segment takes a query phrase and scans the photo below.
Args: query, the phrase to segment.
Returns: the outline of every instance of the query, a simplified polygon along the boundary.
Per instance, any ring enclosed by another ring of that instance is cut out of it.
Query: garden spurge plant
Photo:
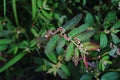
[[[96,67],[96,65],[91,63],[92,62],[87,61],[90,59],[86,57],[88,56],[92,53],[89,53],[89,51],[96,51],[100,52],[99,45],[95,43],[91,42],[86,42],[82,43],[78,37],[75,37],[73,38],[66,33],[65,34],[65,29],[61,27],[60,27],[58,28],[56,29],[58,30],[49,30],[45,36],[48,40],[50,39],[50,41],[49,41],[45,49],[45,52],[49,59],[51,60],[57,64],[55,65],[53,65],[51,69],[48,70],[48,74],[49,73],[53,72],[54,74],[55,75],[56,75],[58,70],[61,66],[59,65],[59,67],[56,65],[61,64],[61,62],[65,62],[64,61],[67,62],[71,60],[73,60],[75,66],[76,66],[78,65],[80,60],[83,62],[86,69],[89,70],[89,67]],[[68,43],[69,44],[65,46],[68,46],[66,50],[65,49],[64,57],[63,61],[59,62],[56,63],[57,62],[53,60],[53,56],[54,58],[55,54],[50,52],[55,51],[53,50],[49,50],[47,49],[54,46],[51,45],[54,45],[55,46],[57,42],[57,41],[59,38],[64,38]],[[96,60],[99,59],[99,55],[97,59],[96,57]],[[54,38],[55,36],[55,39],[53,40],[52,39]],[[52,43],[51,41],[51,40],[54,41]],[[50,42],[51,42],[50,45],[49,43]],[[57,40],[55,40],[56,38]],[[52,56],[50,55],[52,54]],[[51,56],[52,58],[50,58]],[[82,26],[81,27],[82,29]]]
[[[82,14],[79,14],[76,16],[64,25],[63,26],[58,28],[55,30],[50,30],[46,32],[45,38],[48,39],[48,42],[46,46],[45,47],[45,53],[46,55],[53,64],[49,70],[48,69],[48,73],[52,73],[55,75],[57,74],[62,77],[60,78],[65,78],[69,76],[73,73],[70,73],[70,66],[74,65],[75,66],[71,68],[78,68],[79,66],[80,73],[84,73],[86,72],[89,74],[85,74],[79,79],[84,80],[85,75],[89,76],[90,80],[94,77],[95,78],[98,80],[99,80],[99,76],[100,76],[102,71],[106,71],[104,70],[113,62],[110,60],[110,56],[114,57],[115,56],[119,56],[115,54],[117,53],[118,54],[119,47],[118,49],[115,45],[110,49],[112,49],[111,51],[103,52],[103,49],[107,46],[108,42],[107,38],[108,40],[107,34],[108,34],[112,33],[111,34],[113,41],[115,44],[119,42],[119,40],[117,36],[115,34],[119,32],[119,30],[112,28],[110,29],[109,33],[106,32],[109,32],[105,29],[104,33],[102,30],[100,33],[100,46],[99,44],[94,42],[93,39],[91,42],[91,37],[95,35],[96,32],[98,34],[93,27],[89,27],[92,25],[90,24],[89,23],[87,19],[84,25],[83,23],[81,26],[75,27],[79,22],[81,19]],[[60,65],[59,67],[55,67],[59,64],[65,65],[64,66],[64,67]],[[87,16],[91,16],[92,19],[92,16],[89,12]],[[110,73],[110,75],[113,74],[117,74],[113,72],[114,73]],[[117,40],[116,42],[115,38],[116,36]],[[101,79],[102,79],[105,77],[103,76]],[[91,73],[92,75],[92,76],[90,75]],[[115,77],[116,78],[119,76]],[[101,51],[102,49],[102,53]],[[68,65],[69,63],[70,65]]]

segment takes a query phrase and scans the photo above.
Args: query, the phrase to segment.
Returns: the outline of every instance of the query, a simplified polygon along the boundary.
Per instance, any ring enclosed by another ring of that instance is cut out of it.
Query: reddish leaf
[[[76,67],[78,65],[79,57],[79,52],[78,48],[75,48],[74,53],[74,63]]]
[[[83,61],[86,68],[87,70],[88,68],[88,63],[85,56],[83,56]]]
[[[86,42],[82,44],[84,45],[83,46],[88,50],[90,50],[94,51],[95,49],[95,51],[99,49],[101,47],[97,44],[92,42]]]

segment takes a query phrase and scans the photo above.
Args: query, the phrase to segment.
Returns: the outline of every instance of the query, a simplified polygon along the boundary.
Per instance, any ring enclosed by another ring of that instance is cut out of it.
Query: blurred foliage
[[[120,80],[120,63],[119,65],[120,57],[120,17],[120,0],[1,0],[0,3],[0,80],[58,80]]]

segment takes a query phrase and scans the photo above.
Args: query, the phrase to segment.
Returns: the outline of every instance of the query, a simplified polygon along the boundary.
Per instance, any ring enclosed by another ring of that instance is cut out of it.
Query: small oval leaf
[[[95,31],[93,30],[85,32],[84,32],[77,36],[80,40],[80,41],[84,41],[84,40],[88,39],[94,35]]]
[[[119,73],[115,72],[109,72],[105,74],[101,77],[101,80],[118,80],[119,76]]]
[[[97,51],[97,48],[98,50],[100,46],[99,45],[92,42],[85,42],[84,44],[83,42],[83,47],[84,45],[85,49],[89,50],[93,50]]]
[[[79,79],[82,80],[92,80],[93,75],[91,74],[86,73]]]
[[[85,23],[89,24],[89,26],[95,25],[94,24],[94,19],[91,13],[87,12],[86,18],[85,19]]]
[[[45,53],[48,54],[52,52],[55,48],[58,40],[59,39],[59,35],[57,34],[55,35],[50,39],[45,48]]]
[[[61,66],[61,70],[64,72],[66,76],[70,76],[70,72],[66,65],[62,64]]]
[[[73,30],[68,33],[68,36],[72,37],[70,38],[74,37],[82,32],[83,32],[90,26],[88,24],[84,24],[79,27]]]
[[[57,63],[57,59],[55,53],[51,52],[53,53],[46,54],[46,55],[52,62]]]
[[[105,33],[101,33],[100,36],[100,48],[102,49],[106,47],[108,42],[108,41],[107,37]]]
[[[112,39],[115,44],[119,43],[120,41],[119,37],[113,33],[111,33]]]
[[[74,48],[74,44],[72,43],[70,43],[67,48],[66,53],[65,60],[68,61],[70,60],[73,54]]]
[[[64,25],[63,24],[63,29],[64,27],[66,31],[67,31],[71,29],[77,25],[81,19],[82,18],[82,14],[79,14],[77,15],[72,19]]]
[[[59,54],[63,53],[64,49],[63,48],[66,42],[65,38],[61,37],[58,41],[58,43],[56,49],[57,53]]]

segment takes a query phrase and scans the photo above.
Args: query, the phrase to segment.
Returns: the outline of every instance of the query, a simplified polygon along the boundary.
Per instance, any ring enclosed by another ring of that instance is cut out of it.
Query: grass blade
[[[18,17],[17,17],[16,4],[16,0],[12,0],[12,4],[13,10],[15,21],[17,26],[19,26]]]
[[[13,65],[22,58],[23,58],[26,53],[27,52],[21,52],[23,53],[19,53],[18,55],[13,58],[3,66],[0,68],[0,73],[4,71],[9,68],[9,67]]]
[[[3,0],[4,8],[4,18],[6,18],[6,0]]]
[[[32,20],[34,20],[36,16],[37,8],[36,4],[37,6],[36,1],[37,0],[31,0],[32,4]]]

